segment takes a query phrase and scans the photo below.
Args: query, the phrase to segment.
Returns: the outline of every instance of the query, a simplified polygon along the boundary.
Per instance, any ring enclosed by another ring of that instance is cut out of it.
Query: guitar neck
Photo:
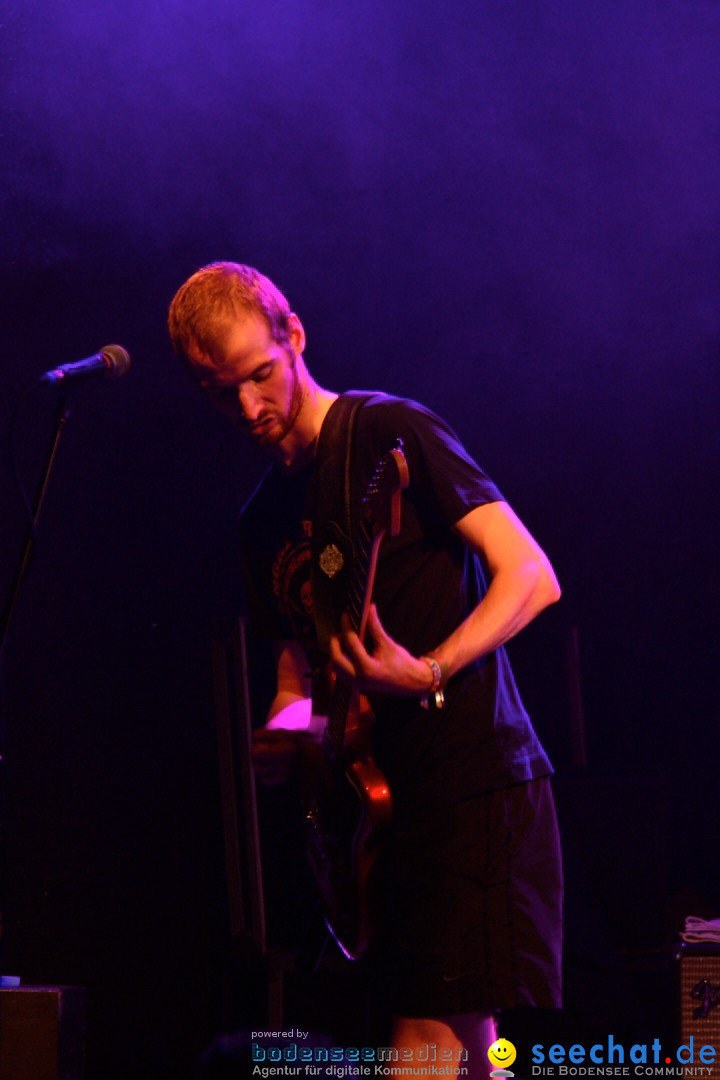
[[[352,628],[363,641],[365,635],[368,613],[374,585],[379,549],[385,535],[398,536],[400,528],[402,491],[408,486],[409,474],[401,440],[397,439],[394,447],[380,462],[373,475],[363,500],[363,512],[357,524],[356,547],[349,583],[346,612]],[[337,757],[341,756],[346,732],[348,711],[353,698],[354,689],[349,682],[336,679],[333,689],[327,732],[330,751]]]
[[[384,529],[371,533],[366,523],[362,522],[358,532],[357,548],[348,593],[348,602],[346,611],[352,628],[363,641],[365,633],[368,612],[371,601],[375,578],[379,550],[384,534]],[[345,680],[336,679],[333,689],[327,732],[334,755],[340,755],[344,740],[348,713],[353,693],[353,687]]]

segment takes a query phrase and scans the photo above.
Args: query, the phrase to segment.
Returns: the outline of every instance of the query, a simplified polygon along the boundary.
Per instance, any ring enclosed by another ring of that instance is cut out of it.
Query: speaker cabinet
[[[84,1038],[85,1016],[84,990],[73,987],[29,987],[0,989],[0,1080],[84,1080]]]
[[[713,1045],[720,1055],[720,945],[700,943],[694,944],[684,943],[676,949],[675,956],[679,965],[681,1041],[685,1045],[693,1036],[696,1061],[698,1049],[704,1045]]]

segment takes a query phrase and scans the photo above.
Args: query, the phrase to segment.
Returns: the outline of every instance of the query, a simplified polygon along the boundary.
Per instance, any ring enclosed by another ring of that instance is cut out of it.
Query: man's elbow
[[[545,558],[536,563],[536,580],[535,595],[539,611],[555,603],[560,599],[562,592],[556,576],[550,564]]]

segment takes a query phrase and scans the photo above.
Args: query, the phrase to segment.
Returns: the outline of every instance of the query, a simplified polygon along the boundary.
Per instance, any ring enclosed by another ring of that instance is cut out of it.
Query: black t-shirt
[[[358,504],[377,465],[400,437],[409,470],[409,485],[402,497],[402,526],[398,537],[385,539],[381,548],[373,597],[386,632],[417,657],[439,645],[474,608],[485,592],[484,570],[451,527],[474,508],[503,498],[493,483],[470,458],[451,429],[433,413],[414,402],[384,396],[359,409],[355,430],[352,476],[354,504]],[[376,760],[389,778],[397,808],[415,808],[453,802],[552,772],[519,697],[505,650],[501,647],[450,679],[444,709],[422,709],[416,700],[382,695],[371,697],[376,720],[373,736]],[[241,522],[252,630],[268,638],[299,640],[312,658],[316,649],[310,586],[310,517],[306,503],[313,465],[292,475],[273,467],[245,508]]]

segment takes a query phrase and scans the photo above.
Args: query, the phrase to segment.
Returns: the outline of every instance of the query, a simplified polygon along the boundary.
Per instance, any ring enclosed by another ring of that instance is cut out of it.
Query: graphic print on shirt
[[[295,635],[305,644],[312,638],[314,632],[312,587],[311,580],[311,554],[310,539],[312,530],[310,521],[303,520],[302,525],[302,539],[286,539],[278,551],[272,565],[272,587],[278,610],[291,626]]]

